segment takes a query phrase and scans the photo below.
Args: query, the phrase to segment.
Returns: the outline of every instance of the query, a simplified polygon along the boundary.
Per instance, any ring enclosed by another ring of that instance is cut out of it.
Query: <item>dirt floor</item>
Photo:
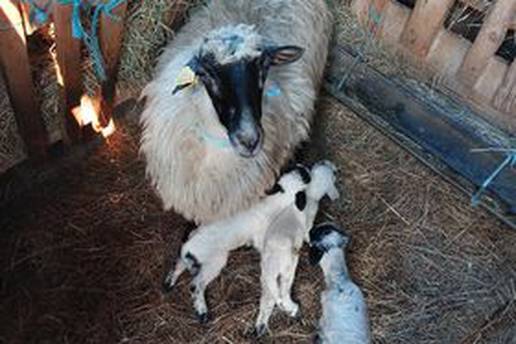
[[[177,254],[186,224],[178,215],[163,212],[144,175],[144,163],[138,156],[138,127],[133,116],[119,123],[119,129],[108,143],[80,162],[66,166],[57,177],[0,210],[0,343],[242,343],[255,341],[249,333],[256,315],[260,291],[258,254],[249,249],[235,252],[223,274],[209,287],[208,300],[212,313],[212,321],[203,327],[196,322],[190,302],[188,278],[183,278],[171,296],[164,297],[161,291],[162,274]],[[309,162],[324,158],[332,159],[341,169],[339,181],[343,197],[333,204],[323,203],[320,219],[332,219],[344,225],[354,238],[348,254],[351,274],[365,292],[369,307],[375,343],[516,343],[516,233],[482,210],[470,208],[468,198],[460,194],[428,169],[328,96],[323,96],[311,143],[301,154]],[[318,300],[323,285],[320,269],[309,266],[304,249],[293,292],[301,304],[304,316],[301,322],[292,321],[278,313],[271,321],[272,334],[262,342],[305,343],[311,341],[320,311]]]

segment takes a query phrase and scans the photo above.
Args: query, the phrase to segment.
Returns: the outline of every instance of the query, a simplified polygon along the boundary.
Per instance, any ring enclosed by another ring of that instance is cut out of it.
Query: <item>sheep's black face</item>
[[[294,62],[302,56],[303,49],[296,47],[287,46],[264,49],[261,55],[255,57],[243,58],[230,63],[222,64],[218,63],[212,54],[208,54],[197,58],[192,68],[203,83],[211,99],[221,124],[226,128],[231,144],[240,156],[249,158],[258,155],[263,145],[264,135],[261,122],[262,112],[262,101],[264,84],[270,67]]]
[[[261,59],[257,58],[250,60],[243,59],[232,63],[221,65],[212,61],[204,64],[199,76],[205,86],[215,108],[220,122],[226,128],[231,143],[235,150],[243,157],[254,157],[260,150],[263,143],[263,130],[261,124],[263,84],[265,79]]]

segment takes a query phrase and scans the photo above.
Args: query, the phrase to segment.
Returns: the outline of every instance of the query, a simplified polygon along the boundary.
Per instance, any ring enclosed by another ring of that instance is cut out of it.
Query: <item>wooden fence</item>
[[[27,48],[27,35],[32,33],[34,29],[28,20],[27,5],[18,0],[0,0],[0,63],[7,86],[9,95],[21,136],[24,141],[28,155],[33,158],[41,159],[48,153],[49,141],[41,113],[36,101]],[[57,59],[59,75],[58,79],[62,89],[62,97],[64,122],[66,127],[66,143],[75,143],[88,139],[80,123],[74,114],[80,105],[83,94],[81,41],[72,36],[72,26],[73,4],[61,5],[55,1],[49,11],[55,30]],[[123,33],[124,21],[118,18],[124,18],[128,3],[123,2],[109,14],[102,13],[100,18],[99,37],[107,77],[98,90],[98,98],[100,102],[97,116],[100,124],[103,128],[109,123],[115,95],[115,87],[117,75],[117,68]]]
[[[439,77],[443,87],[460,96],[461,100],[468,102],[494,124],[512,134],[516,134],[516,61],[504,60],[496,54],[503,42],[509,30],[516,30],[516,0],[498,0],[490,4],[480,0],[416,0],[412,8],[401,3],[407,1],[383,0],[353,0],[352,5],[353,12],[358,15],[361,22],[381,40],[414,59],[419,63],[423,63]],[[446,28],[444,24],[453,9],[458,4],[485,14],[476,38],[472,42]]]

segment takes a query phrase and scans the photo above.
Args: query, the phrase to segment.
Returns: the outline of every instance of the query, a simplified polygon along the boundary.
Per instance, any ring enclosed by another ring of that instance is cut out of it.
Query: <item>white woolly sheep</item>
[[[359,287],[350,279],[343,250],[348,244],[350,239],[336,224],[326,223],[314,227],[310,232],[311,247],[310,252],[310,260],[313,265],[319,263],[324,273],[326,288],[321,295],[322,315],[319,324],[319,330],[315,342],[327,344],[339,344],[343,343],[356,344],[367,344],[371,342],[368,314],[364,297]]]
[[[209,225],[201,226],[194,231],[186,243],[182,246],[180,256],[174,269],[167,274],[164,283],[165,290],[169,291],[175,284],[179,277],[187,268],[194,277],[192,283],[194,308],[200,321],[205,322],[208,318],[208,310],[205,298],[205,289],[212,280],[217,277],[222,269],[226,264],[230,251],[246,245],[251,245],[259,250],[263,245],[263,240],[265,233],[271,222],[280,212],[294,202],[295,195],[306,188],[310,175],[306,168],[298,166],[294,171],[287,173],[281,177],[273,190],[274,194],[270,195],[253,207],[230,218],[217,221]]]
[[[314,165],[311,171],[311,180],[305,191],[301,191],[296,194],[295,204],[282,211],[270,226],[265,235],[264,245],[261,251],[261,283],[262,291],[259,314],[255,326],[255,331],[258,336],[264,335],[268,327],[268,321],[273,310],[276,305],[293,317],[299,316],[299,306],[291,298],[291,289],[294,279],[299,257],[299,252],[304,242],[309,242],[309,232],[312,226],[319,207],[320,200],[326,195],[332,200],[339,198],[339,193],[335,185],[335,167],[330,161],[323,161]]]
[[[141,94],[146,100],[141,119],[143,127],[141,150],[146,159],[146,171],[158,193],[166,210],[172,208],[189,220],[203,224],[227,217],[248,208],[259,200],[272,185],[280,169],[291,156],[296,146],[307,138],[314,110],[314,104],[321,82],[326,61],[332,19],[324,0],[217,0],[196,11],[167,47],[159,60],[156,75]]]

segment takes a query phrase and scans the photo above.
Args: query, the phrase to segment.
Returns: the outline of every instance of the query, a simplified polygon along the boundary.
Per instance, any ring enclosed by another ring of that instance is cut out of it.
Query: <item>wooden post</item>
[[[351,5],[352,12],[356,14],[361,24],[366,26],[370,32],[376,35],[379,29],[382,22],[384,9],[389,2],[389,0],[354,0]]]
[[[55,2],[53,10],[56,39],[57,58],[60,74],[59,81],[63,87],[64,101],[64,111],[65,123],[68,139],[70,143],[77,143],[81,138],[81,129],[78,123],[75,119],[71,110],[80,105],[80,100],[83,90],[82,85],[81,46],[81,41],[72,37],[72,5],[60,5]]]
[[[508,28],[514,17],[516,9],[516,0],[498,0],[494,4],[483,25],[473,45],[469,50],[459,71],[458,76],[463,83],[468,86],[473,87],[478,79],[484,71],[491,57],[493,57],[503,42]]]
[[[119,61],[124,29],[124,20],[127,8],[127,2],[123,2],[116,8],[112,11],[113,17],[108,16],[102,12],[100,26],[100,43],[104,60],[107,79],[101,85],[101,104],[99,120],[101,127],[107,126],[111,118],[113,110],[116,94],[116,87]]]
[[[449,10],[452,6],[455,0],[425,0],[416,2],[415,7],[401,37],[401,43],[417,56],[421,58],[425,58],[432,44],[440,29],[442,28]]]
[[[48,137],[34,94],[29,59],[26,44],[26,38],[22,16],[19,10],[17,1],[11,0],[2,0],[0,3],[0,63],[7,83],[11,104],[15,112],[17,124],[21,135],[25,143],[28,155],[35,158],[41,158],[45,155],[48,144]]]
[[[506,112],[510,115],[514,115],[516,111],[516,60],[512,62],[512,63],[501,85],[498,89],[494,99],[494,106],[498,109]]]

